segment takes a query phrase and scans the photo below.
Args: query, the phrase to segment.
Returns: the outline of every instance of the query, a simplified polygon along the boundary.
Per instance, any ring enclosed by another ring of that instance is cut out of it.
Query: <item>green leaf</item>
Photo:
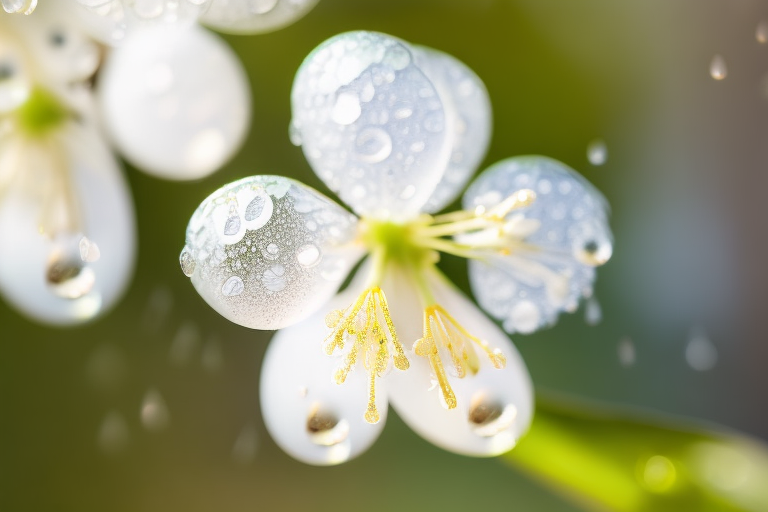
[[[516,448],[504,456],[504,460],[570,498],[586,509],[637,512],[667,511],[672,512],[698,511],[713,512],[744,511],[768,511],[768,447],[761,442],[721,428],[693,423],[689,420],[674,419],[654,414],[538,396],[536,415],[529,433],[521,440]]]

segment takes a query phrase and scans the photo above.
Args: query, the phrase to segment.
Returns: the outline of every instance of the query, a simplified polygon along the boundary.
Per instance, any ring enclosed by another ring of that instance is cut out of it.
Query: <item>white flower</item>
[[[378,33],[354,32],[336,36],[316,48],[298,70],[292,93],[292,140],[301,145],[316,174],[354,210],[354,216],[319,193],[289,178],[256,175],[227,185],[208,197],[190,219],[180,265],[202,297],[217,311],[238,324],[257,329],[279,329],[267,351],[261,377],[261,405],[267,427],[278,444],[295,458],[314,464],[337,464],[359,454],[376,439],[384,423],[388,401],[408,424],[422,436],[448,450],[476,456],[496,455],[512,448],[530,424],[533,411],[532,385],[523,361],[506,335],[451,284],[435,265],[441,252],[468,258],[472,286],[480,304],[511,331],[529,332],[554,322],[560,311],[573,309],[581,297],[591,296],[594,268],[610,258],[611,244],[604,199],[585,180],[561,163],[540,156],[503,160],[480,175],[464,195],[464,210],[432,216],[458,195],[485,153],[490,135],[490,106],[484,86],[471,70],[450,56]],[[347,287],[333,296],[349,272],[365,254],[370,255]]]

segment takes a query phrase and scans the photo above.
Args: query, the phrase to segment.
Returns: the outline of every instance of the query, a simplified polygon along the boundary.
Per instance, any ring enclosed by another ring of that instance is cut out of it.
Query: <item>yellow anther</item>
[[[390,360],[397,369],[404,370],[409,369],[409,362],[397,337],[394,326],[383,291],[377,286],[364,291],[348,309],[333,311],[326,316],[326,324],[332,330],[325,341],[325,352],[330,355],[337,349],[341,350],[348,349],[342,365],[333,376],[337,384],[344,383],[349,373],[361,359],[369,375],[369,400],[364,419],[370,423],[377,423],[380,417],[376,407],[375,392],[375,382],[377,377],[382,377],[388,369]]]
[[[414,345],[414,351],[417,355],[428,358],[431,367],[440,387],[442,396],[447,408],[452,409],[457,406],[456,397],[451,387],[440,355],[441,349],[447,352],[458,378],[464,378],[468,373],[475,374],[479,371],[479,362],[474,346],[478,347],[484,351],[495,368],[500,369],[506,365],[506,359],[500,349],[491,349],[487,342],[469,334],[458,322],[439,305],[433,305],[425,309],[424,316],[424,337],[418,340]]]

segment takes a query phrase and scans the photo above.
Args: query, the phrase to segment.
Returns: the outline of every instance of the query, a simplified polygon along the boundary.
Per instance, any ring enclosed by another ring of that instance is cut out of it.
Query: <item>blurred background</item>
[[[208,511],[213,510],[493,510],[560,511],[583,510],[499,459],[473,459],[447,453],[420,439],[392,413],[382,436],[368,453],[340,467],[316,468],[294,461],[275,446],[264,429],[258,406],[259,367],[270,333],[244,329],[225,320],[204,303],[178,267],[188,218],[203,199],[222,184],[253,174],[282,174],[329,193],[288,138],[290,87],[297,68],[313,47],[338,32],[361,29],[385,32],[457,56],[485,81],[494,109],[494,134],[483,168],[510,155],[543,154],[566,162],[598,187],[611,202],[615,257],[599,271],[596,290],[603,321],[592,327],[584,308],[543,332],[513,339],[526,361],[537,388],[714,422],[766,440],[768,433],[765,315],[768,310],[768,241],[764,208],[768,185],[768,5],[765,0],[578,0],[322,0],[306,17],[274,34],[224,37],[247,67],[253,95],[253,123],[244,147],[226,167],[204,180],[190,183],[162,181],[125,166],[136,206],[139,236],[138,261],[131,287],[113,310],[87,325],[58,330],[34,324],[0,302],[0,510]],[[442,267],[465,291],[469,289],[463,262],[445,257]]]

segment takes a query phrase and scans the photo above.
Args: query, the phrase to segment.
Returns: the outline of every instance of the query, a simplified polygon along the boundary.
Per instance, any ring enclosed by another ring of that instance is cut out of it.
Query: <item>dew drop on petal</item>
[[[768,20],[761,20],[758,24],[756,31],[756,38],[759,43],[764,44],[768,43]]]
[[[626,336],[619,341],[617,348],[617,353],[620,364],[625,367],[629,367],[634,365],[636,361],[636,350],[632,339]]]
[[[727,75],[727,68],[725,60],[720,54],[716,54],[713,58],[710,64],[710,74],[713,79],[718,80],[723,80]]]
[[[77,299],[82,297],[89,293],[93,288],[95,283],[95,275],[92,269],[84,265],[78,254],[77,258],[66,254],[62,251],[57,249],[51,254],[46,271],[46,281],[49,287],[54,293],[60,297],[68,299]]]
[[[474,394],[471,400],[468,417],[468,420],[473,431],[477,435],[483,437],[492,437],[509,428],[514,422],[517,416],[517,408],[512,404],[504,405],[495,400],[486,393],[481,391]]]
[[[227,297],[231,297],[240,295],[244,289],[244,284],[242,280],[239,276],[230,276],[225,282],[222,287],[222,294]]]
[[[97,445],[102,452],[108,455],[116,455],[124,451],[128,447],[130,436],[128,425],[122,414],[117,411],[111,411],[103,419],[98,431],[97,438]]]
[[[332,111],[331,114],[332,119],[337,123],[343,125],[348,125],[354,123],[360,116],[362,112],[358,95],[353,92],[342,92],[337,97],[336,102]]]
[[[323,409],[320,404],[314,403],[311,407],[307,418],[306,429],[308,435],[311,441],[315,444],[323,446],[334,446],[346,440],[349,434],[349,423],[344,419],[339,420],[336,415]]]
[[[281,265],[278,264],[271,267],[265,271],[262,277],[262,281],[265,287],[269,290],[275,292],[283,290],[287,285],[285,273],[285,268]]]
[[[252,423],[247,423],[243,428],[238,435],[232,449],[232,459],[236,462],[243,465],[247,465],[252,463],[256,457],[258,444],[258,436],[256,428]]]
[[[390,136],[385,129],[377,127],[366,127],[358,133],[355,143],[356,156],[361,160],[368,163],[378,163],[388,158],[392,151],[392,141]]]
[[[539,326],[541,313],[538,307],[532,301],[521,301],[514,305],[510,313],[510,320],[514,330],[524,334],[530,333],[536,330]]]
[[[612,244],[606,240],[599,241],[594,239],[589,239],[584,241],[578,241],[574,251],[574,255],[578,261],[586,265],[593,266],[599,266],[604,264],[609,261],[612,255]]]
[[[79,242],[79,247],[80,257],[82,261],[87,262],[95,262],[99,260],[100,256],[100,251],[97,245],[86,237],[84,235]]]
[[[297,252],[297,259],[303,267],[311,267],[315,265],[320,262],[321,255],[320,251],[317,246],[311,244],[307,244],[299,248]]]
[[[189,250],[186,246],[182,251],[179,258],[182,271],[187,277],[191,277],[194,273],[196,265],[194,258]]]
[[[141,423],[146,430],[158,432],[167,428],[170,423],[170,414],[164,399],[156,389],[150,389],[145,395],[141,405],[140,414]]]
[[[595,139],[588,144],[587,151],[587,157],[590,163],[595,166],[600,166],[606,163],[608,154],[605,142],[601,139]]]
[[[707,371],[712,369],[716,366],[718,358],[718,353],[715,346],[701,327],[694,327],[691,331],[685,350],[685,357],[686,361],[691,368],[697,371]]]

